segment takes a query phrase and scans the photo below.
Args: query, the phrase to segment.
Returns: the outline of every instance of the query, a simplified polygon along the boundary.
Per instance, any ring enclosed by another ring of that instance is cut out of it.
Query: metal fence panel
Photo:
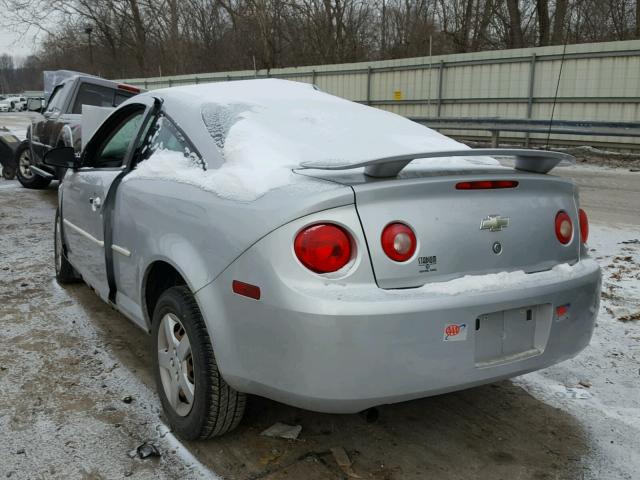
[[[224,72],[169,77],[123,80],[128,83],[151,89],[188,84],[239,79],[276,77],[316,84],[327,92],[411,117],[445,118],[450,117],[486,119],[493,118],[548,120],[554,110],[554,119],[623,122],[640,122],[640,40],[568,45],[563,56],[563,46],[483,52],[347,64],[314,66],[252,71]],[[551,140],[590,143],[595,139],[589,136],[570,136],[554,134]],[[614,137],[597,137],[597,143],[620,144],[621,139]],[[624,140],[625,145],[640,148],[640,139],[631,137]],[[509,137],[523,137],[525,134],[511,133]],[[541,138],[540,134],[531,133],[530,138]],[[562,76],[558,82],[562,63]]]

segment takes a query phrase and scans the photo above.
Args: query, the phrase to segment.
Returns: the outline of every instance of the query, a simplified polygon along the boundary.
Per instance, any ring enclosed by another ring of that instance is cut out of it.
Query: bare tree
[[[565,23],[565,19],[567,12],[568,0],[556,0],[554,18],[553,27],[553,31],[551,39],[551,44],[560,44],[564,42]]]
[[[520,48],[524,46],[521,15],[518,0],[506,0],[509,16],[509,23],[510,43],[508,46],[512,48]]]
[[[640,1],[634,0],[212,0],[0,0],[0,24],[39,33],[40,47],[36,57],[30,58],[30,70],[69,68],[114,78],[246,69],[359,61],[384,58],[398,58],[422,55],[559,44],[569,41],[576,43],[640,38]],[[15,73],[24,71],[15,62],[12,68],[4,68],[4,84],[9,85],[8,78],[25,78]]]
[[[545,46],[549,44],[550,33],[550,29],[549,10],[548,0],[536,0],[536,9],[538,21],[538,34],[539,36],[538,45]]]

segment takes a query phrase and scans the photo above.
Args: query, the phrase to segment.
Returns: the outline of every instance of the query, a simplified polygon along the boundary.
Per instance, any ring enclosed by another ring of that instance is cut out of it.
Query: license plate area
[[[476,318],[475,325],[475,365],[479,368],[487,367],[505,363],[509,363],[538,355],[543,352],[548,339],[552,318],[552,308],[550,304],[543,304],[517,308],[484,314]]]

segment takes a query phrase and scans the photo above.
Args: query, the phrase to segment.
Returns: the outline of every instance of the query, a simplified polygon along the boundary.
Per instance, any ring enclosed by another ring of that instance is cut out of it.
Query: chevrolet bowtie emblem
[[[499,215],[489,215],[481,221],[480,228],[482,230],[488,230],[492,232],[500,231],[508,227],[509,223],[509,217],[503,217]]]

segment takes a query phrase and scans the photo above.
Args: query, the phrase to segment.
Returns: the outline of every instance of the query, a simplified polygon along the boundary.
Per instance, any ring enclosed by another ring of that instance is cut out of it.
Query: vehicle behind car
[[[33,121],[27,132],[27,139],[16,151],[17,177],[21,184],[27,188],[39,189],[44,188],[53,180],[60,180],[64,175],[64,169],[47,167],[42,161],[44,154],[52,148],[66,146],[74,148],[79,155],[81,148],[81,117],[83,105],[113,108],[140,92],[138,88],[93,76],[74,73],[55,85],[44,109],[42,116]],[[38,106],[36,101],[33,108],[37,112]]]
[[[26,98],[22,96],[13,96],[11,97],[7,97],[0,101],[0,112],[5,111],[3,112],[21,111],[25,110],[27,102]]]

